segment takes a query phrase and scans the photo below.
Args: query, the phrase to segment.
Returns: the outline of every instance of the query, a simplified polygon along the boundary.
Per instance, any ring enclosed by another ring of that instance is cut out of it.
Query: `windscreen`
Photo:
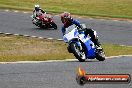
[[[76,25],[73,25],[69,26],[67,29],[66,27],[66,32],[65,33],[67,34],[73,30],[75,27],[76,29]]]

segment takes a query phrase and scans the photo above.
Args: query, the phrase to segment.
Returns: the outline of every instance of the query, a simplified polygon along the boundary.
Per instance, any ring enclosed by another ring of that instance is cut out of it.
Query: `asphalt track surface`
[[[132,75],[132,69],[131,71],[132,66],[131,61],[132,63],[132,57],[124,57],[120,58],[115,58],[109,59],[103,62],[100,62],[96,60],[90,60],[86,62],[82,63],[81,63],[77,61],[63,62],[50,62],[36,63],[32,63],[6,64],[0,64],[0,88],[132,88],[132,82],[129,84],[86,84],[83,86],[78,85],[76,81],[77,67],[81,66],[83,68],[87,71],[88,74],[128,74]]]
[[[82,67],[86,70],[88,74],[96,74],[94,73],[101,74],[128,74],[132,75],[132,69],[131,71],[132,66],[131,61],[132,63],[132,57],[117,57],[119,58],[114,58],[105,60],[104,62],[100,62],[96,60],[89,60],[83,63],[77,62],[79,61],[59,62],[52,62],[34,63],[4,64],[0,64],[0,88],[82,88],[80,87],[87,88],[132,88],[132,83],[128,84],[87,84],[83,86],[78,85],[75,80],[77,71],[77,67],[81,66]],[[61,27],[60,20],[58,16],[53,17],[59,28],[59,30],[41,30],[34,26],[31,22],[30,14],[24,14],[20,12],[21,13],[7,12],[1,11],[0,14],[0,32],[9,33],[19,34],[44,37],[50,38],[49,37],[57,39],[62,38],[60,27]],[[118,21],[119,22],[105,20],[89,19],[80,19],[78,18],[81,22],[86,23],[89,27],[93,28],[98,32],[100,39],[101,42],[105,43],[111,43],[125,45],[132,45],[132,23],[128,22]]]
[[[19,34],[26,35],[42,37],[47,38],[62,39],[61,27],[62,25],[59,16],[54,16],[55,23],[58,25],[58,30],[46,30],[40,29],[34,26],[31,21],[31,14],[25,14],[21,12],[16,13],[9,11],[10,12],[0,11],[0,32],[9,33]],[[116,21],[104,20],[95,19],[77,18],[81,23],[84,23],[88,26],[86,27],[92,28],[97,31],[99,38],[102,43],[108,43],[124,45],[132,45],[132,22],[118,21],[117,23]]]

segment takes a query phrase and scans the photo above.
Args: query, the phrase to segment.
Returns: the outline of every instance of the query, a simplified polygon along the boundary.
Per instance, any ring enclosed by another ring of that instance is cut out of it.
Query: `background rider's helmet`
[[[72,20],[72,18],[69,12],[65,12],[61,14],[61,20],[63,24]]]
[[[39,5],[35,5],[35,10],[38,11],[40,10],[40,6]]]

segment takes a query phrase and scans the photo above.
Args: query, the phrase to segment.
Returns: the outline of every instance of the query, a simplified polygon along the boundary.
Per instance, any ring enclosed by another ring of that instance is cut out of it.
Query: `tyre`
[[[99,50],[96,54],[96,59],[100,61],[104,61],[105,59],[105,54],[103,50]]]
[[[77,59],[81,62],[84,62],[86,58],[85,50],[80,50],[80,47],[76,44],[78,43],[71,43],[71,46],[70,44],[72,52]]]
[[[57,30],[57,26],[53,21],[51,24],[54,29]]]
[[[69,53],[72,53],[72,51],[69,45],[67,48],[67,49]]]

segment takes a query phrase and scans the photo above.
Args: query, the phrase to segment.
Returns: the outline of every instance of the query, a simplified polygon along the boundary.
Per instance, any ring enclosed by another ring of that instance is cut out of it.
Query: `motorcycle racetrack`
[[[0,88],[81,88],[79,87],[88,88],[132,88],[132,81],[128,84],[87,84],[83,86],[78,85],[76,81],[76,77],[77,69],[80,66],[84,68],[87,72],[89,74],[96,74],[94,73],[101,74],[128,74],[132,75],[132,69],[131,71],[132,66],[131,61],[132,63],[132,56],[124,56],[122,57],[114,57],[110,59],[108,59],[102,62],[100,62],[96,60],[89,60],[85,62],[81,63],[75,60],[75,61],[46,62],[36,63],[20,63],[4,64],[0,64]],[[17,12],[17,13],[9,11],[8,12],[2,11],[0,11],[0,32],[7,33],[19,34],[26,35],[42,37],[47,38],[62,39],[61,28],[61,22],[59,16],[54,16],[54,20],[58,26],[58,30],[46,30],[40,29],[34,26],[31,21],[31,13],[27,13]],[[131,46],[132,44],[132,22],[118,21],[105,20],[95,19],[77,18],[81,23],[85,23],[87,26],[96,30],[98,34],[99,38],[102,43],[110,43],[114,44],[127,45]]]
[[[32,21],[31,14],[30,12],[29,14],[27,13],[25,14],[21,12],[17,12],[17,13],[9,11],[10,12],[1,11],[0,14],[0,23],[1,29],[0,27],[0,32],[9,33],[18,34],[34,36],[42,37],[47,38],[62,39],[61,27],[62,25],[60,19],[61,18],[57,15],[58,16],[54,16],[54,20],[55,22],[58,26],[58,30],[44,30],[39,28],[32,24],[31,19]],[[119,21],[103,20],[95,19],[77,18],[81,23],[85,23],[86,24],[88,28],[92,28],[97,31],[97,33],[101,42],[104,43],[108,43],[124,45],[132,45],[132,24],[131,22]]]

